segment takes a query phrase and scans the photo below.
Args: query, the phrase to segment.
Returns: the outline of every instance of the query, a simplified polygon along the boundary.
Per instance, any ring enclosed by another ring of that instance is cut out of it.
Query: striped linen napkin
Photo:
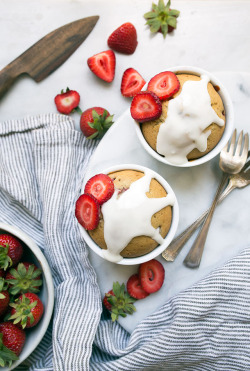
[[[130,336],[118,323],[113,323],[102,315],[101,298],[95,272],[88,260],[88,249],[81,236],[74,214],[75,202],[79,194],[82,179],[88,162],[97,142],[86,140],[81,133],[75,130],[73,121],[67,117],[55,114],[51,114],[14,121],[3,122],[0,126],[0,221],[17,226],[33,238],[44,252],[51,266],[55,287],[55,306],[53,322],[41,343],[28,359],[18,369],[67,371],[98,370],[130,371],[139,370],[217,370],[250,370],[250,248],[245,249],[242,253],[192,287],[175,296],[156,312],[140,323]]]

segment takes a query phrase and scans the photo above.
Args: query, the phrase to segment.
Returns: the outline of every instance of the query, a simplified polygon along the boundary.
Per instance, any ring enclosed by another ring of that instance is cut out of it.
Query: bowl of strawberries
[[[6,370],[14,369],[32,353],[42,339],[48,327],[52,315],[54,303],[54,291],[52,275],[47,261],[40,249],[32,239],[17,227],[0,223],[0,365],[1,369]]]

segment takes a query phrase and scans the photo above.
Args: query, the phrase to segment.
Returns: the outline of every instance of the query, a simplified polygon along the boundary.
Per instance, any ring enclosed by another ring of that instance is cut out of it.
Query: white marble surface
[[[164,166],[148,156],[140,146],[130,121],[120,117],[129,106],[130,100],[120,96],[120,85],[122,74],[127,67],[135,67],[147,81],[155,73],[176,65],[191,65],[200,67],[215,73],[227,87],[232,97],[235,110],[235,122],[237,127],[247,129],[249,125],[248,110],[250,99],[250,1],[206,0],[172,0],[172,7],[181,10],[177,29],[164,40],[161,34],[151,36],[142,15],[151,9],[152,0],[144,0],[0,0],[0,43],[1,47],[0,64],[1,69],[47,33],[64,24],[83,17],[98,14],[100,18],[94,30],[74,54],[54,73],[38,84],[26,76],[20,78],[9,92],[0,102],[0,121],[48,112],[55,112],[54,97],[61,89],[68,87],[78,90],[81,96],[81,106],[83,110],[93,106],[102,106],[115,114],[116,124],[102,141],[92,159],[88,174],[104,167],[120,162],[134,162],[152,167],[167,179],[175,191],[181,208],[180,231],[204,210],[209,205],[218,181],[218,160],[194,169],[178,169]],[[181,264],[190,244],[188,244],[174,263],[166,263],[166,280],[162,290],[137,304],[137,313],[121,321],[122,325],[131,332],[139,321],[176,293],[195,282],[250,243],[249,220],[250,187],[240,191],[235,191],[218,209],[208,237],[206,248],[200,269],[196,271],[190,271]],[[89,70],[86,62],[88,57],[107,48],[107,38],[116,27],[127,21],[133,22],[137,30],[139,43],[135,53],[129,56],[116,53],[117,61],[115,80],[110,84],[103,82],[95,77]],[[96,268],[102,292],[111,288],[114,279],[125,280],[136,269],[113,265],[91,254],[91,260]],[[74,113],[76,128],[79,128],[79,117]]]
[[[221,172],[218,165],[218,156],[208,163],[192,168],[180,168],[166,165],[149,156],[140,143],[135,134],[135,125],[127,110],[117,121],[102,140],[91,160],[85,178],[86,179],[110,166],[125,163],[133,163],[150,167],[155,170],[166,179],[175,192],[180,208],[180,220],[177,235],[195,220],[210,205],[220,180]],[[249,228],[250,212],[250,186],[240,190],[235,190],[216,210],[209,232],[202,260],[199,269],[193,270],[185,267],[182,263],[196,235],[188,242],[174,262],[170,263],[159,257],[165,268],[166,278],[162,290],[136,303],[137,312],[128,318],[121,318],[120,322],[130,333],[140,321],[182,290],[186,289],[234,256],[244,248],[250,245],[250,232]],[[232,73],[216,73],[216,75],[229,91],[234,104],[235,114],[235,125],[238,130],[249,131],[249,121],[248,114],[250,99],[250,74],[230,72]],[[107,262],[91,251],[90,255],[91,261],[96,269],[101,290],[103,294],[111,288],[113,281],[126,282],[131,275],[137,272],[138,266],[120,266]]]

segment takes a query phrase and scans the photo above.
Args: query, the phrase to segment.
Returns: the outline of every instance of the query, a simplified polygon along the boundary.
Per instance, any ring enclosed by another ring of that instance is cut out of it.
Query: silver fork
[[[163,251],[162,256],[166,261],[173,262],[185,244],[202,223],[209,212],[208,208],[199,218],[188,227],[172,241],[170,245]],[[237,188],[240,189],[245,187],[250,184],[250,160],[248,160],[243,168],[240,173],[230,176],[228,185],[227,186],[219,198],[218,204],[222,202],[233,190]],[[250,155],[250,150],[248,153],[248,158]]]
[[[244,134],[244,142],[243,139],[243,130],[240,134],[236,145],[236,137],[237,133],[236,129],[235,129],[231,139],[227,144],[222,150],[220,154],[219,166],[223,172],[222,180],[218,188],[213,202],[209,210],[208,214],[202,227],[198,235],[184,261],[185,265],[190,268],[195,268],[199,267],[205,244],[212,217],[214,213],[220,195],[223,189],[231,174],[235,174],[239,173],[245,164],[248,156],[249,138],[248,134]],[[242,141],[243,143],[243,150],[242,147]]]

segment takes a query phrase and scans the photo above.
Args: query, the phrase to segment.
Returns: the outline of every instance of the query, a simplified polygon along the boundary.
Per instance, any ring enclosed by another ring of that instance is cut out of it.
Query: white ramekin
[[[14,226],[2,223],[0,223],[0,233],[7,233],[11,234],[19,239],[25,245],[24,249],[31,259],[25,261],[30,261],[34,263],[38,268],[42,270],[43,274],[43,284],[41,290],[38,294],[42,301],[44,306],[44,313],[39,323],[33,328],[26,332],[26,341],[23,349],[19,357],[18,361],[14,362],[10,368],[1,368],[1,370],[11,370],[15,368],[27,358],[35,349],[42,339],[47,329],[52,315],[54,304],[54,289],[52,276],[50,268],[47,261],[45,257],[35,242],[25,233],[18,228]],[[28,254],[26,249],[29,249]]]
[[[140,127],[139,123],[135,121],[136,125],[136,132],[141,144],[146,151],[152,156],[156,159],[168,165],[179,167],[191,167],[199,165],[209,161],[219,154],[230,138],[234,127],[234,116],[233,105],[230,97],[227,91],[221,82],[212,74],[202,69],[197,67],[187,66],[179,66],[175,67],[165,69],[171,71],[175,73],[186,73],[199,76],[203,74],[207,75],[214,86],[218,86],[220,88],[218,92],[223,102],[225,111],[226,122],[225,129],[223,135],[221,139],[218,143],[210,152],[203,156],[197,159],[189,161],[187,163],[180,165],[173,164],[167,161],[166,158],[157,153],[147,142],[144,137]]]
[[[164,240],[164,243],[158,246],[151,252],[142,256],[134,258],[124,258],[116,264],[125,265],[131,265],[140,264],[144,262],[148,261],[156,257],[162,253],[167,247],[171,242],[176,232],[179,220],[179,209],[177,200],[175,195],[171,187],[168,183],[164,178],[154,171],[143,166],[134,164],[121,164],[119,165],[113,166],[103,170],[101,173],[108,174],[112,172],[123,170],[135,170],[145,172],[147,169],[153,172],[154,177],[164,188],[168,194],[173,194],[174,198],[174,204],[172,208],[172,219],[171,226],[167,235]],[[84,239],[90,248],[97,254],[103,258],[102,251],[103,251],[92,239],[87,231],[79,224],[80,230]],[[84,192],[84,184],[82,188],[82,195]]]

